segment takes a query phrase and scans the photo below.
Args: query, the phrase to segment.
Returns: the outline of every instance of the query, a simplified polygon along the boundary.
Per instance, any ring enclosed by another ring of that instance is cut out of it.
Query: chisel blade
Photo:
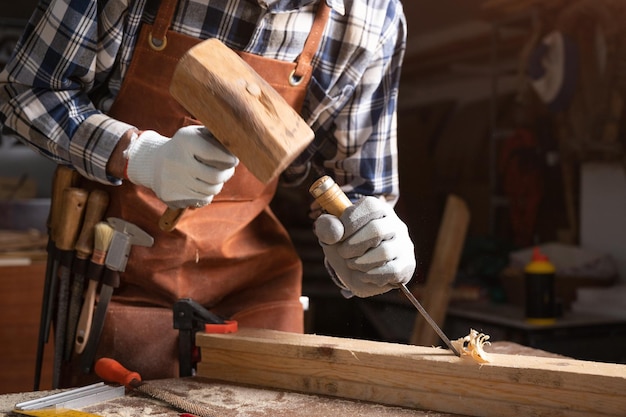
[[[400,289],[433,329],[442,340],[455,355],[459,357],[461,356],[457,349],[453,345],[449,339],[437,324],[428,313],[411,292],[404,284],[400,284]]]

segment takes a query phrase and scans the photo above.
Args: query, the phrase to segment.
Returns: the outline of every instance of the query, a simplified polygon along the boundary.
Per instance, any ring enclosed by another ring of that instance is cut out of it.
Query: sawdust
[[[84,410],[86,411],[100,415],[104,417],[135,417],[140,416],[167,417],[181,414],[172,410],[172,408],[158,401],[134,394],[130,394],[125,397],[114,401],[110,401],[89,407]]]

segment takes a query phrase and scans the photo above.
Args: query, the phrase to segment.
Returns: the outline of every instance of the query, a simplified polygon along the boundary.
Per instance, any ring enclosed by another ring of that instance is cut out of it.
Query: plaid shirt
[[[118,92],[133,54],[133,48],[142,22],[153,23],[159,2],[154,0],[42,0],[30,20],[11,60],[0,74],[0,121],[8,131],[15,133],[34,149],[60,163],[70,164],[85,176],[98,181],[115,184],[121,181],[106,175],[106,163],[119,138],[130,126],[105,115]],[[406,24],[400,0],[326,0],[333,10],[318,53],[313,60],[313,75],[301,114],[315,132],[315,140],[283,175],[286,182],[296,182],[309,167],[317,173],[331,175],[354,200],[362,195],[380,195],[395,203],[398,194],[396,127],[396,110],[400,69],[405,47]],[[172,25],[172,30],[200,38],[216,37],[231,48],[281,60],[294,61],[302,49],[315,15],[318,0],[180,0]]]

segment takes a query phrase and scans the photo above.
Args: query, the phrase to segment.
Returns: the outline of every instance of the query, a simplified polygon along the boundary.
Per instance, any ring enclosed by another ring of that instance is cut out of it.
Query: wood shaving
[[[452,342],[453,346],[458,350],[462,357],[464,356],[468,356],[478,363],[485,363],[490,362],[489,355],[484,350],[484,345],[491,345],[488,340],[490,336],[479,332],[473,329],[470,329],[470,333],[466,336],[453,341]]]

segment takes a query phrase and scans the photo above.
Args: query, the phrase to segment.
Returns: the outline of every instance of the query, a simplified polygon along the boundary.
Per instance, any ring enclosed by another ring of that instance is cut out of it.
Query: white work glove
[[[157,196],[171,208],[201,207],[210,203],[215,195],[220,192],[225,182],[231,178],[239,161],[202,126],[188,126],[178,130],[171,139],[163,136],[154,131],[145,131],[138,137],[132,141],[125,153],[128,160],[127,171],[127,178],[135,184],[145,186],[153,190]]]
[[[314,231],[324,252],[326,265],[331,275],[346,297],[353,295],[360,297],[368,297],[386,292],[410,281],[416,268],[416,262],[413,244],[409,236],[407,227],[398,217],[390,205],[375,197],[364,197],[344,211],[340,218],[329,214],[323,214],[314,222]]]

